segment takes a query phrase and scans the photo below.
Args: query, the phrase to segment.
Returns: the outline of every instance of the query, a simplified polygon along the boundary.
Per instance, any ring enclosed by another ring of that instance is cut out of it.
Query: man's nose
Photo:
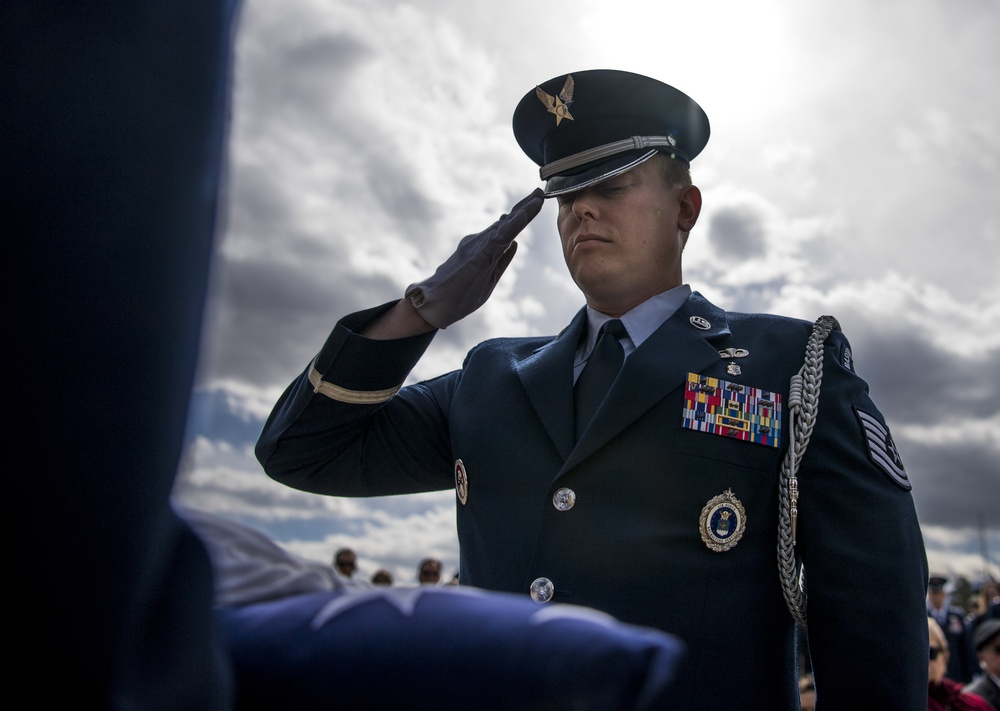
[[[595,192],[591,189],[585,189],[575,194],[574,196],[572,209],[577,218],[582,220],[586,217],[596,220],[599,215],[599,209],[597,204]]]

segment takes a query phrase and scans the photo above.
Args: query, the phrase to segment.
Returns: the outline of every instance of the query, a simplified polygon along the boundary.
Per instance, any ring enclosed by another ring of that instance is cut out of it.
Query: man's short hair
[[[656,161],[659,172],[667,188],[685,188],[693,184],[688,163],[681,158],[661,150],[652,160]],[[682,250],[686,245],[689,234],[683,231],[682,235]]]
[[[668,187],[687,187],[692,185],[692,181],[689,164],[683,159],[663,151],[660,151],[654,158],[658,163],[660,173]]]

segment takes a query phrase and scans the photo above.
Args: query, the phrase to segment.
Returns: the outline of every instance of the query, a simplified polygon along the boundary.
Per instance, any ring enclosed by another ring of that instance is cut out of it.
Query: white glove
[[[406,288],[405,295],[426,321],[437,328],[443,329],[469,315],[485,303],[515,254],[517,245],[513,240],[540,211],[544,198],[542,190],[536,189],[486,230],[463,238],[454,253],[429,278]]]

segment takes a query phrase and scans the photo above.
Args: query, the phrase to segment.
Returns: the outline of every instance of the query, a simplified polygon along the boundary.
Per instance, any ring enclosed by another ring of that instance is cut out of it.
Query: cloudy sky
[[[1000,575],[1000,210],[1000,5],[994,0],[900,0],[647,2],[427,0],[413,4],[386,0],[246,0],[237,36],[227,220],[220,240],[187,456],[176,494],[181,502],[253,525],[300,555],[327,562],[341,544],[356,548],[363,575],[385,565],[403,582],[412,582],[420,557],[439,556],[448,574],[458,566],[453,491],[407,497],[347,500],[299,493],[268,480],[251,453],[264,419],[282,390],[307,365],[340,315],[398,298],[406,285],[431,273],[464,234],[480,230],[539,184],[536,166],[518,150],[509,123],[519,98],[546,79],[583,69],[616,68],[647,74],[680,88],[701,103],[712,122],[712,139],[692,167],[706,203],[685,255],[685,280],[715,303],[733,310],[774,312],[806,319],[833,313],[851,341],[858,369],[890,424],[910,476],[933,571],[981,576],[984,547]],[[555,208],[550,203],[520,237],[517,257],[486,307],[440,334],[411,377],[422,379],[458,367],[467,349],[488,336],[558,333],[583,302],[565,271],[554,226]]]

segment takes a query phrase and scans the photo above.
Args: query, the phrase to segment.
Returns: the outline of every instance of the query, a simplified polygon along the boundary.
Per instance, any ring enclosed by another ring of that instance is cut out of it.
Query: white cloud
[[[1000,95],[987,89],[1000,84],[1000,8],[973,0],[811,3],[775,0],[654,6],[637,15],[592,0],[544,3],[510,0],[501,12],[484,0],[439,0],[427,3],[297,0],[277,3],[247,2],[239,29],[231,157],[230,212],[204,344],[202,382],[215,387],[213,405],[233,417],[206,417],[204,427],[231,429],[196,439],[191,470],[178,485],[180,496],[257,523],[301,554],[326,561],[338,543],[353,542],[363,560],[382,561],[407,579],[426,550],[457,564],[452,492],[396,499],[351,500],[303,494],[268,480],[253,458],[249,442],[280,392],[318,350],[337,317],[399,296],[407,284],[429,274],[464,234],[481,230],[538,183],[536,167],[521,154],[510,131],[510,111],[523,94],[545,79],[582,68],[617,67],[657,76],[692,94],[712,117],[713,139],[692,168],[707,202],[686,254],[686,278],[727,309],[769,311],[809,319],[831,312],[842,321],[862,372],[891,422],[913,476],[932,562],[972,569],[976,547],[966,532],[969,501],[1000,475],[996,454],[997,408],[990,403],[1000,339],[1000,222],[993,207],[1000,178]],[[562,261],[550,205],[519,239],[521,250],[487,307],[439,335],[410,379],[430,377],[459,366],[469,347],[488,336],[556,334],[583,302]],[[961,474],[967,491],[942,480],[943,462]],[[957,531],[957,544],[937,531]]]
[[[963,529],[946,528],[937,526],[923,526],[922,531],[928,551],[928,566],[931,573],[952,576],[962,575],[971,581],[981,580],[987,573],[995,579],[1000,579],[1000,558],[996,557],[1000,549],[1000,534],[994,533],[982,541],[978,531],[973,528]],[[984,541],[987,545],[987,550],[992,552],[987,559],[983,557],[980,546]]]

